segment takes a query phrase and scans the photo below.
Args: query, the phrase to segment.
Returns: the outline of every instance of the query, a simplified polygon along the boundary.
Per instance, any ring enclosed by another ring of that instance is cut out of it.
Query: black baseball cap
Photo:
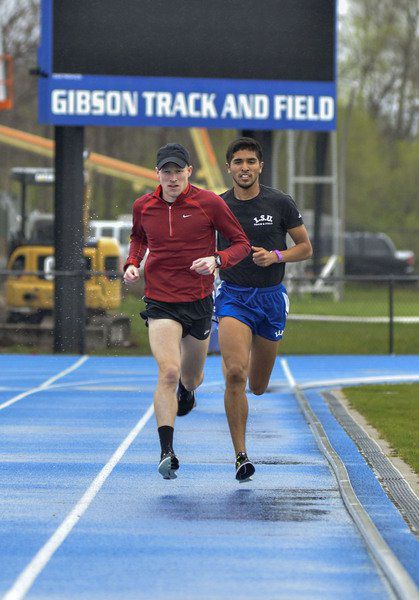
[[[175,143],[169,143],[158,150],[156,159],[157,165],[157,169],[161,169],[165,164],[170,163],[174,163],[180,167],[183,168],[190,165],[190,157],[188,152],[186,148],[179,144]]]

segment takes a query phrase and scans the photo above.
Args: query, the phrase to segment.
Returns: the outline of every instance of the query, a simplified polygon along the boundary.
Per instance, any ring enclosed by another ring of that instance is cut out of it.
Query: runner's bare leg
[[[260,395],[264,393],[268,385],[278,352],[279,341],[272,341],[256,335],[253,338],[250,356],[250,360],[248,377],[250,390],[256,395]]]
[[[248,403],[245,390],[248,372],[250,351],[252,342],[252,333],[249,327],[240,321],[231,317],[222,317],[219,321],[219,344],[225,367],[225,377],[226,383],[224,399],[226,413],[235,453],[246,452],[245,436],[248,413]]]
[[[181,380],[184,387],[189,391],[193,391],[202,383],[204,374],[204,366],[208,350],[210,338],[203,340],[199,340],[188,334],[181,342]]]
[[[165,425],[173,427],[177,412],[178,404],[176,396],[176,391],[180,375],[181,355],[181,346],[182,326],[176,321],[168,319],[148,319],[149,331],[149,338],[151,350],[158,366],[158,380],[154,395],[154,406],[158,428]]]

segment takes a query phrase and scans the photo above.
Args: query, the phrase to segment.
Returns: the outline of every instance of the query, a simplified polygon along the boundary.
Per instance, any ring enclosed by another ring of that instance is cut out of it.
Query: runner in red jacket
[[[140,276],[139,265],[148,248],[149,252],[145,267],[145,297],[146,309],[141,314],[148,326],[150,346],[159,368],[157,387],[154,396],[154,405],[161,447],[161,454],[158,470],[165,479],[174,479],[180,463],[173,450],[174,423],[176,415],[185,416],[195,405],[195,390],[203,380],[203,369],[208,348],[213,308],[212,293],[216,266],[227,269],[245,258],[252,249],[240,225],[223,200],[214,193],[193,186],[188,182],[192,172],[188,150],[179,144],[168,144],[158,150],[156,173],[160,184],[154,193],[145,195],[136,200],[133,207],[133,224],[129,256],[126,262],[124,279],[126,283],[136,282]],[[231,244],[222,251],[216,252],[216,230]]]
[[[215,253],[215,230],[221,231],[223,238],[228,239],[231,245],[223,251],[218,252],[220,266],[224,269],[231,267],[248,255],[250,248],[247,238],[238,222],[224,201],[212,192],[198,188],[188,183],[185,189],[173,202],[165,201],[163,195],[164,191],[161,185],[152,193],[144,195],[136,200],[133,206],[133,225],[130,248],[126,266],[130,264],[138,267],[148,247],[149,253],[145,265],[145,296],[150,299],[168,302],[186,302],[205,298],[213,292],[213,276],[190,268],[193,262],[200,257],[213,257]]]

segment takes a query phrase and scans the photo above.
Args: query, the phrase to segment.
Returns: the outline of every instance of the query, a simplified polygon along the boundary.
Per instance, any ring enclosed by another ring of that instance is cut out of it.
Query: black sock
[[[158,428],[158,432],[160,440],[162,454],[173,450],[173,442],[174,428],[170,426],[162,426]]]

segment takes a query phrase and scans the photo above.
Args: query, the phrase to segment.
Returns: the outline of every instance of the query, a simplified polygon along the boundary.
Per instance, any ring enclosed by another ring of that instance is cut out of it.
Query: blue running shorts
[[[276,286],[261,288],[250,288],[237,286],[223,281],[216,291],[215,302],[215,314],[217,318],[228,316],[236,319],[246,324],[251,330],[253,335],[258,335],[269,340],[276,341],[282,339],[289,310],[289,300],[285,286],[281,284]]]

